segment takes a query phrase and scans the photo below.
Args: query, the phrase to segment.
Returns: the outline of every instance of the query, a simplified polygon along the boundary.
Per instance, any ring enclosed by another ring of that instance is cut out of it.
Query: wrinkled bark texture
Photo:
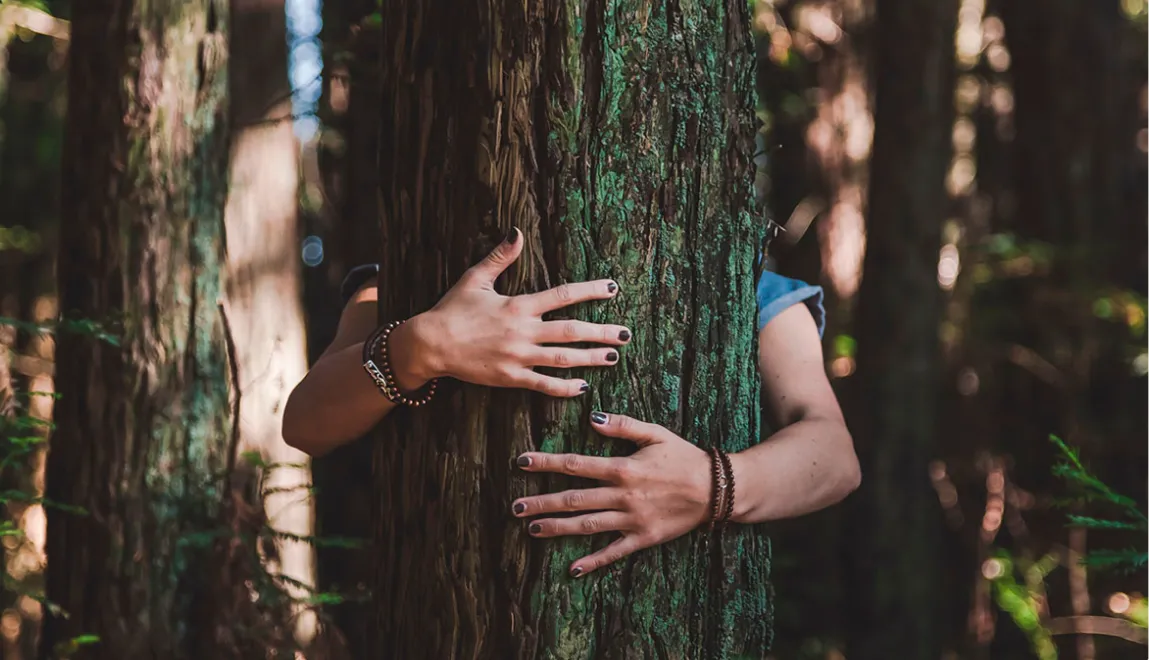
[[[569,479],[526,475],[513,468],[513,458],[527,449],[605,454],[630,453],[634,447],[594,435],[586,421],[591,409],[619,412],[662,424],[693,442],[738,450],[759,439],[758,383],[755,367],[753,264],[765,223],[752,212],[753,60],[746,2],[509,2],[413,0],[384,3],[382,11],[380,174],[382,226],[381,319],[401,318],[428,308],[514,225],[525,233],[525,252],[497,288],[512,295],[569,282],[609,276],[623,291],[615,300],[565,310],[572,318],[628,324],[636,334],[614,369],[574,371],[591,382],[592,392],[574,402],[447,382],[431,407],[395,412],[381,427],[374,451],[375,657],[448,658],[763,658],[771,638],[770,545],[762,527],[739,527],[714,556],[698,532],[646,551],[579,581],[566,575],[569,563],[610,539],[532,540],[509,512],[514,497],[573,486]]]
[[[99,636],[101,642],[78,656],[110,659],[231,657],[216,649],[217,638],[231,636],[240,622],[225,617],[227,603],[206,599],[212,590],[243,592],[242,580],[208,558],[219,528],[232,440],[227,341],[220,303],[227,152],[227,5],[221,0],[158,1],[87,0],[74,4],[63,178],[59,280],[61,308],[66,316],[112,324],[120,338],[118,347],[83,334],[62,333],[58,351],[60,398],[48,466],[47,493],[51,500],[87,508],[84,515],[49,509],[47,597],[69,614],[47,619],[42,657],[51,656],[56,645],[83,633]]]
[[[866,384],[857,392],[854,431],[864,476],[862,487],[852,498],[851,530],[855,539],[849,545],[851,588],[850,636],[846,653],[853,660],[941,657],[936,558],[942,515],[929,481],[928,464],[935,456],[936,415],[940,357],[938,335],[941,300],[937,274],[942,225],[948,209],[944,181],[949,160],[953,107],[954,36],[957,8],[955,0],[877,0],[875,124],[866,251],[858,304],[858,345],[856,382]]]

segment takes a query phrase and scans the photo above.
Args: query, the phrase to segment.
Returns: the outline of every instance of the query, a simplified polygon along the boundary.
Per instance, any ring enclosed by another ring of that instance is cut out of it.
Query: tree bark
[[[938,335],[941,301],[937,275],[942,226],[948,206],[944,183],[950,156],[956,4],[953,0],[878,0],[876,7],[875,124],[866,251],[858,304],[858,349],[856,381],[859,385],[852,418],[864,478],[862,487],[853,497],[853,537],[849,547],[852,586],[848,658],[940,658],[941,646],[935,557],[942,516],[928,479],[928,464],[934,457],[936,399],[940,375]]]
[[[221,0],[134,2],[130,0],[89,0],[74,4],[63,178],[59,286],[62,312],[70,317],[98,321],[116,327],[118,347],[75,332],[59,336],[57,429],[48,461],[47,494],[54,501],[86,507],[85,516],[49,509],[47,597],[69,614],[48,618],[40,656],[47,658],[78,634],[99,636],[89,658],[230,658],[224,643],[245,623],[232,618],[232,604],[249,598],[241,577],[230,573],[211,550],[225,544],[216,541],[231,503],[226,478],[233,455],[227,335],[219,307],[224,253],[223,214],[228,154],[227,55],[227,4]]]
[[[592,408],[622,413],[659,423],[701,445],[719,443],[734,451],[760,439],[755,352],[754,262],[766,224],[754,213],[752,180],[754,63],[746,2],[484,2],[406,1],[383,4],[380,182],[383,239],[380,308],[382,319],[400,318],[428,308],[513,225],[524,232],[527,247],[499,289],[511,295],[590,278],[613,277],[624,292],[616,301],[566,310],[575,318],[628,324],[636,335],[615,369],[577,371],[593,385],[586,398],[567,402],[524,393],[447,383],[428,409],[396,411],[381,427],[375,448],[375,657],[494,658],[764,657],[771,640],[770,545],[759,525],[734,529],[715,560],[699,532],[649,550],[578,581],[567,576],[568,563],[608,539],[532,540],[508,511],[515,496],[571,486],[568,479],[522,475],[512,465],[515,456],[528,449],[614,454],[634,449],[592,434],[586,419]]]

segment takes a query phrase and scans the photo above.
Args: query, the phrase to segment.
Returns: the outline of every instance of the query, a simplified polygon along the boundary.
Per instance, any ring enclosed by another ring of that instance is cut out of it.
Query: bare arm
[[[825,372],[822,350],[814,320],[806,306],[799,304],[786,309],[762,328],[759,339],[759,368],[769,409],[780,430],[765,441],[731,457],[736,483],[735,510],[731,518],[739,522],[750,523],[795,517],[825,508],[842,500],[860,484],[861,475],[852,440]]]
[[[640,449],[630,457],[604,457],[530,452],[518,458],[520,467],[528,472],[557,472],[598,480],[601,487],[524,497],[512,503],[513,515],[534,519],[527,529],[534,537],[549,537],[617,531],[621,535],[605,548],[570,564],[571,576],[583,576],[636,551],[674,539],[704,523],[709,518],[712,481],[708,453],[661,426],[617,414],[591,413],[591,423],[600,434],[633,441]],[[730,519],[742,523],[754,523],[803,515],[836,504],[860,484],[860,472],[850,436],[824,370],[820,341],[814,320],[805,304],[795,304],[771,319],[760,332],[759,362],[764,392],[781,430],[763,442],[730,456],[735,478],[735,507]],[[552,517],[547,514],[564,512],[582,515]]]
[[[569,320],[543,321],[542,315],[574,304],[615,297],[619,290],[615,281],[601,280],[562,285],[539,293],[510,297],[495,292],[494,281],[521,253],[524,242],[516,229],[480,263],[469,269],[433,309],[418,315],[393,330],[388,342],[391,367],[401,390],[416,391],[433,378],[448,377],[480,385],[529,389],[557,397],[574,397],[586,392],[586,380],[542,375],[534,367],[610,366],[619,362],[617,347],[630,342],[630,331],[620,326]],[[377,287],[372,283],[359,288],[344,308],[334,340],[290,395],[285,409],[283,435],[288,444],[317,457],[366,433],[395,407],[379,390],[363,368],[363,343],[377,326]],[[600,347],[572,348],[562,344],[595,343]]]

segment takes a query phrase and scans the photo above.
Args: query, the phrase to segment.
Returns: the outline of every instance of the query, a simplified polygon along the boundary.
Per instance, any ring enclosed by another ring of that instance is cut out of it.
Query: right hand
[[[494,280],[521,255],[523,243],[520,231],[513,229],[506,239],[481,262],[470,268],[435,307],[395,329],[390,340],[408,345],[393,351],[393,361],[403,360],[407,365],[394,364],[398,371],[415,375],[410,384],[417,387],[431,378],[447,376],[479,385],[528,389],[559,397],[574,397],[590,389],[585,380],[556,378],[535,372],[534,367],[568,368],[590,366],[611,366],[619,362],[619,353],[611,347],[629,343],[632,334],[624,326],[596,324],[574,320],[543,321],[542,315],[577,303],[614,298],[620,292],[616,282],[605,280],[566,284],[538,293],[508,297],[494,291]],[[573,343],[593,343],[607,346],[583,349],[555,345]]]

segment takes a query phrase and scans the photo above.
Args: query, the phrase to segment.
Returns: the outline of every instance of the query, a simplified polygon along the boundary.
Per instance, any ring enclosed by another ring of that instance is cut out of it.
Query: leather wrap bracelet
[[[732,467],[727,453],[722,449],[713,446],[708,449],[711,460],[711,468],[712,480],[710,529],[720,528],[728,522],[733,511],[734,501],[734,477]]]
[[[437,379],[432,379],[421,389],[422,395],[417,397],[408,396],[402,392],[395,379],[391,364],[388,342],[392,331],[406,321],[401,320],[392,322],[375,330],[363,344],[363,367],[379,389],[389,400],[397,405],[416,407],[425,405],[431,401],[437,388]]]

